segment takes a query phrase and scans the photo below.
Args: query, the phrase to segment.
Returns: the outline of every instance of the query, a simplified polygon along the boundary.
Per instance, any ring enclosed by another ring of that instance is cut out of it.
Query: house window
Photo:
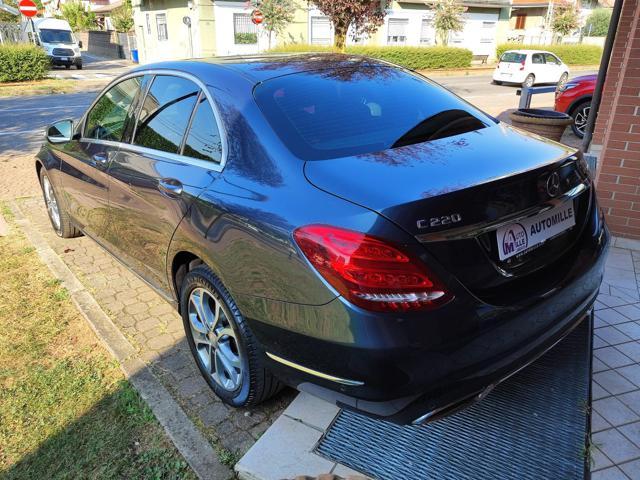
[[[482,28],[481,32],[480,43],[488,43],[490,44],[494,42],[496,22],[492,21],[482,21]]]
[[[311,18],[311,43],[318,45],[331,45],[331,25],[330,21],[328,17],[315,16]]]
[[[145,16],[146,20],[146,24],[147,34],[150,35],[151,35],[151,27],[150,18],[150,14],[147,13]]]
[[[388,28],[387,45],[406,45],[406,31],[408,26],[409,20],[407,19],[390,18],[388,21]]]
[[[515,29],[525,29],[526,20],[527,14],[524,12],[516,14],[516,18]]]
[[[433,45],[433,28],[431,19],[422,19],[420,37],[420,45]]]
[[[156,21],[158,40],[160,41],[164,41],[168,40],[168,32],[167,27],[166,14],[156,14]]]
[[[233,17],[234,27],[234,44],[257,44],[258,38],[258,33],[257,26],[251,20],[251,15],[247,13],[234,13]]]

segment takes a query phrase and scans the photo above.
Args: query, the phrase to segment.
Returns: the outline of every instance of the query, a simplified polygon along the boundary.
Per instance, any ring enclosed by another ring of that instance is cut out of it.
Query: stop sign
[[[19,5],[19,10],[24,16],[28,17],[32,17],[36,15],[38,10],[36,4],[31,0],[20,0]]]
[[[257,25],[262,23],[264,19],[264,16],[262,12],[258,9],[254,9],[251,14],[251,19],[253,23]]]

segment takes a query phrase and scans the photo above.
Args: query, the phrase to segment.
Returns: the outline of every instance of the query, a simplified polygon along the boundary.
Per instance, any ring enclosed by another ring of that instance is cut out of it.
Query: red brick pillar
[[[591,152],[599,152],[598,172],[596,176],[599,201],[607,217],[607,222],[613,234],[620,237],[640,239],[640,4],[639,0],[624,0],[623,6],[605,83],[600,108],[594,132]]]

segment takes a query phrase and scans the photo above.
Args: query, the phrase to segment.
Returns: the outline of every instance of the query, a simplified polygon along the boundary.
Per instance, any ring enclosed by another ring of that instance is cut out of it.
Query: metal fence
[[[21,29],[19,24],[8,23],[4,23],[0,22],[0,44],[11,43],[18,43],[22,41],[22,36]]]

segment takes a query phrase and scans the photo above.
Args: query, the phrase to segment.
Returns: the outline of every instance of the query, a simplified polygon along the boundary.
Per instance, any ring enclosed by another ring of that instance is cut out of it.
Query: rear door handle
[[[159,190],[171,196],[179,196],[183,191],[183,187],[182,183],[175,179],[169,178],[164,178],[159,180],[158,187]]]

